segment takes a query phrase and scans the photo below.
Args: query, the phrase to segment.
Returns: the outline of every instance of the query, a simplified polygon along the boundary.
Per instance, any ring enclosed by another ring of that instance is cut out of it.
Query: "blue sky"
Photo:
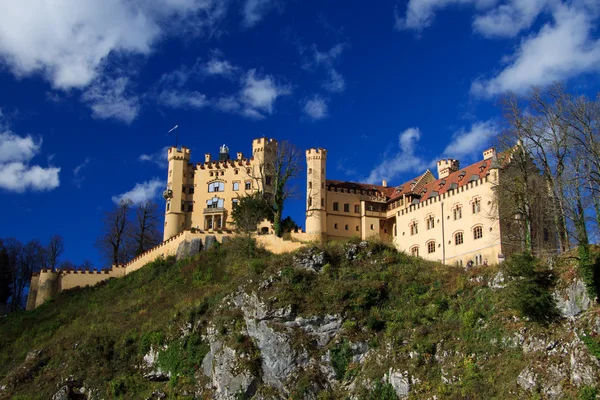
[[[102,216],[122,195],[140,201],[150,197],[160,203],[166,175],[162,150],[175,142],[166,132],[178,123],[180,144],[191,148],[194,161],[202,161],[204,152],[216,153],[224,142],[234,152],[250,153],[251,139],[262,136],[293,141],[299,148],[322,147],[329,149],[328,178],[401,184],[445,156],[457,158],[465,164],[477,159],[503,127],[497,99],[508,89],[523,94],[532,85],[544,86],[559,80],[578,93],[593,95],[598,91],[600,64],[599,4],[597,0],[379,0],[375,2],[318,0],[106,0],[99,2],[72,0],[0,0],[0,149],[0,237],[13,236],[25,241],[35,237],[45,242],[54,232],[65,237],[66,257],[77,263],[89,258],[97,267],[102,263],[93,244],[100,231]],[[292,200],[285,211],[303,225],[304,200]],[[304,179],[299,179],[300,193],[304,192]]]

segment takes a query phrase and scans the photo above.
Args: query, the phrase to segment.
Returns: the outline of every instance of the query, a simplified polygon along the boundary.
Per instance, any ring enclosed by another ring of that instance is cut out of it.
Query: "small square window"
[[[349,211],[350,209],[350,205],[347,203],[345,203],[344,206],[344,212],[351,212]]]
[[[334,225],[334,229],[338,229],[338,225],[336,222]]]
[[[246,181],[245,184],[245,190],[251,190],[252,188],[252,183],[250,181]]]
[[[339,211],[339,204],[338,202],[334,202],[333,205],[333,211]]]

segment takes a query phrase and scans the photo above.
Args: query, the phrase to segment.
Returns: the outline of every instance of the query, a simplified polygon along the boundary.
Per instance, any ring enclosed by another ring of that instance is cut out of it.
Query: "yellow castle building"
[[[502,170],[494,148],[484,151],[481,160],[462,169],[458,160],[446,159],[437,162],[437,177],[429,170],[402,185],[390,187],[385,180],[380,185],[332,180],[327,179],[326,168],[327,150],[319,148],[306,150],[307,174],[306,234],[322,240],[345,239],[355,236],[365,239],[374,236],[392,242],[398,250],[427,259],[460,266],[473,264],[477,265],[502,262],[509,247],[504,239],[494,192]]]
[[[209,152],[205,154],[203,163],[191,163],[191,150],[185,147],[172,147],[168,149],[168,169],[167,188],[164,193],[166,203],[163,241],[192,228],[209,231],[236,228],[230,216],[232,208],[236,205],[240,197],[260,191],[269,193],[272,177],[263,174],[265,165],[271,163],[277,152],[277,141],[273,139],[259,138],[252,141],[252,157],[245,157],[242,152],[237,152],[235,158],[231,157],[227,145],[220,147],[218,158],[213,158]]]

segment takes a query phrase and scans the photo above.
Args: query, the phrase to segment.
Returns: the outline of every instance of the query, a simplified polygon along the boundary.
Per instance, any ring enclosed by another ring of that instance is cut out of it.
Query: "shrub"
[[[506,289],[508,293],[508,305],[524,316],[541,323],[547,323],[556,318],[558,314],[555,302],[552,293],[556,280],[550,269],[546,266],[529,254],[514,254],[502,264],[503,270],[508,279],[508,281]]]
[[[596,399],[598,394],[599,394],[597,388],[593,386],[589,386],[585,385],[580,388],[578,395],[578,399],[581,400],[594,400]]]
[[[260,259],[252,259],[250,262],[250,269],[252,273],[256,275],[260,275],[266,268],[266,264],[264,260]]]
[[[367,399],[372,400],[397,400],[398,398],[395,391],[393,387],[390,383],[385,383],[378,381],[372,391],[368,395]]]
[[[337,379],[339,380],[343,379],[345,375],[349,365],[352,360],[352,351],[350,343],[345,339],[334,346],[331,350],[331,363],[335,373]]]

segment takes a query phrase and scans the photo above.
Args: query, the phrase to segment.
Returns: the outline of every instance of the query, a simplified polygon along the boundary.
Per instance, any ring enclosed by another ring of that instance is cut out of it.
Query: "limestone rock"
[[[217,241],[216,236],[212,235],[207,235],[205,239],[205,244],[204,248],[207,250],[209,250]]]
[[[252,397],[256,391],[257,383],[257,379],[243,362],[249,356],[244,354],[238,354],[235,350],[225,346],[219,341],[213,341],[211,344],[211,349],[204,358],[203,363],[203,370],[205,375],[211,379],[211,384],[216,399],[233,399],[237,398],[236,396],[243,395],[245,399]]]
[[[537,385],[537,376],[531,367],[527,367],[521,372],[517,378],[517,383],[523,390],[528,391],[532,391]]]
[[[66,386],[62,386],[52,397],[51,400],[69,400],[71,396],[71,390],[69,386],[65,385]]]
[[[194,238],[188,242],[187,240],[180,243],[177,249],[176,254],[176,259],[179,260],[191,257],[197,254],[201,251],[202,247],[202,242],[200,238]]]
[[[410,391],[410,382],[407,370],[403,373],[399,371],[396,371],[390,368],[387,378],[388,383],[393,387],[399,399],[407,397]]]
[[[320,272],[325,263],[325,252],[315,247],[310,247],[305,249],[301,249],[294,257],[294,266],[299,268],[303,268],[315,272]]]
[[[585,283],[581,279],[577,279],[564,289],[553,293],[553,295],[556,301],[557,308],[563,317],[573,317],[588,309],[591,305],[592,301],[589,297]]]
[[[166,372],[161,370],[161,368],[157,365],[158,357],[158,350],[155,350],[151,347],[149,351],[143,358],[143,363],[142,368],[144,372],[143,377],[151,381],[168,381],[171,376],[170,372]]]

